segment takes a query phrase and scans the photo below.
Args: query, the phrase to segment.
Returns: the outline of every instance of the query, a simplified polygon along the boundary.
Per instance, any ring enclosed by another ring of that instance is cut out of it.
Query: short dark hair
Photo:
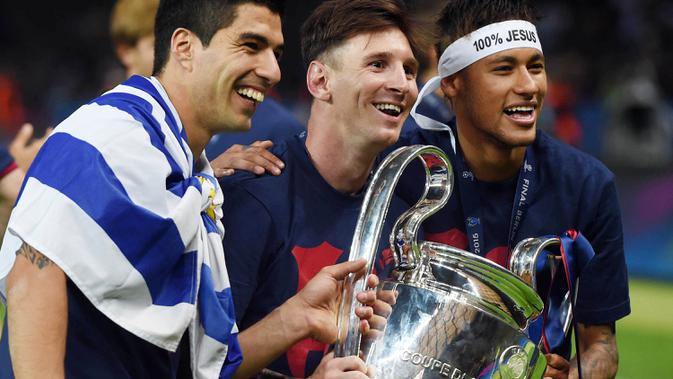
[[[422,49],[418,44],[421,39],[418,35],[419,31],[414,26],[408,15],[406,7],[402,1],[396,0],[329,0],[318,6],[304,23],[301,30],[301,45],[303,61],[306,67],[314,60],[327,51],[339,45],[344,41],[358,34],[376,32],[392,27],[397,28],[406,36],[415,55]]]
[[[200,40],[204,46],[208,46],[214,34],[219,30],[232,24],[236,16],[236,7],[241,4],[250,3],[266,7],[272,12],[282,17],[284,9],[284,0],[161,0],[156,16],[155,29],[155,51],[153,76],[162,71],[168,60],[172,35],[177,28],[183,27],[193,32]]]
[[[533,22],[536,20],[533,9],[527,0],[448,0],[437,22],[437,32],[439,37],[437,47],[440,55],[446,47],[456,40],[480,28],[490,24],[510,20],[523,20]]]

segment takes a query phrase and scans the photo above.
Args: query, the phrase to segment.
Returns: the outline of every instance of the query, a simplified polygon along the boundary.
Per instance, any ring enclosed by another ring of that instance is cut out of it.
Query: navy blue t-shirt
[[[235,144],[247,145],[260,140],[265,140],[280,141],[300,133],[305,130],[304,126],[299,122],[293,114],[272,98],[267,97],[262,103],[258,105],[252,117],[250,130],[243,132],[231,132],[216,134],[210,141],[206,147],[206,154],[209,160],[213,160],[222,153]]]
[[[608,324],[630,313],[627,275],[623,247],[623,236],[620,209],[613,174],[596,159],[554,139],[539,130],[531,148],[536,159],[537,182],[528,200],[528,208],[515,236],[515,243],[529,237],[538,237],[546,235],[560,235],[571,228],[579,231],[589,240],[597,255],[582,272],[575,314],[578,321],[587,324]],[[483,228],[483,245],[480,254],[506,267],[509,254],[508,244],[511,217],[518,180],[517,176],[494,184],[476,181],[477,194],[481,208],[481,224]],[[455,187],[447,205],[423,224],[426,239],[444,243],[467,250],[469,243],[466,233],[466,218],[459,188],[460,181],[455,179]],[[428,131],[418,128],[407,131],[400,139],[398,146],[414,144],[430,144],[438,146],[447,153],[455,170],[456,158],[450,143],[448,132]],[[409,202],[415,202],[420,195],[425,174],[415,166],[402,176],[396,193]]]
[[[338,192],[325,181],[311,162],[307,152],[303,133],[274,146],[272,152],[286,163],[281,176],[257,176],[247,173],[241,173],[221,179],[225,199],[223,207],[225,232],[224,245],[226,262],[229,273],[238,326],[242,331],[259,321],[304,287],[306,283],[324,267],[347,260],[352,239],[364,194],[353,196]],[[270,366],[271,370],[294,377],[308,377],[319,364],[327,346],[314,340],[304,340],[294,346]],[[398,199],[394,198],[390,206],[375,268],[383,279],[391,268],[393,259],[389,248],[385,248],[394,221],[407,207]]]

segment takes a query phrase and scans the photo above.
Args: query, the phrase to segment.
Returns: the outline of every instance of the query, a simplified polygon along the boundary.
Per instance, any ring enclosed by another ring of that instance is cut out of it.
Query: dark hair
[[[418,31],[413,25],[403,2],[398,0],[329,0],[318,6],[304,23],[301,30],[301,45],[303,61],[306,66],[313,60],[332,48],[338,46],[344,41],[358,34],[378,31],[392,27],[398,28],[407,38],[414,54],[420,51]]]
[[[266,7],[275,14],[282,16],[284,9],[284,0],[161,0],[156,16],[155,29],[155,52],[153,74],[155,75],[162,70],[168,60],[172,35],[177,28],[183,27],[193,32],[200,40],[204,46],[208,46],[214,34],[219,30],[232,24],[236,16],[236,6],[246,3],[260,5]]]
[[[490,24],[510,20],[523,20],[533,22],[536,20],[532,7],[529,5],[527,0],[449,0],[442,11],[437,23],[438,42],[437,47],[440,55],[445,48],[456,40],[480,28]]]

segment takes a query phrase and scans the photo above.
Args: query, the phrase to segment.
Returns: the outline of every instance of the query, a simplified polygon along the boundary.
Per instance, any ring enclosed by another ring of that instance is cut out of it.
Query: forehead
[[[404,60],[415,60],[409,41],[402,31],[397,28],[388,28],[383,30],[358,34],[347,39],[335,49],[332,55],[338,58],[340,56],[347,57],[347,59],[340,59],[348,63],[352,59],[363,58],[379,53],[398,57]]]
[[[281,26],[281,19],[279,15],[274,13],[267,7],[250,3],[244,3],[237,6],[235,10],[235,17],[232,24],[222,29],[229,34],[239,35],[248,34],[254,34],[262,36],[266,38],[272,46],[278,46],[283,44],[283,38]]]
[[[518,62],[525,63],[534,60],[544,60],[544,54],[540,51],[534,48],[528,47],[523,48],[518,48],[510,49],[498,52],[483,58],[480,62],[488,64],[491,63],[507,61],[508,62]]]

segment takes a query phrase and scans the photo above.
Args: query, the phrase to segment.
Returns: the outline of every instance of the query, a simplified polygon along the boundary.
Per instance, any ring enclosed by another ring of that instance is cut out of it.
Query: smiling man
[[[486,257],[506,267],[510,252],[518,242],[526,238],[562,234],[570,229],[578,230],[589,240],[596,254],[582,271],[574,316],[578,322],[579,353],[584,377],[609,378],[616,376],[618,360],[614,322],[630,312],[620,213],[613,174],[596,159],[559,142],[536,128],[547,90],[545,60],[539,36],[533,22],[533,11],[526,1],[449,0],[437,23],[440,36],[439,76],[431,79],[421,91],[418,101],[440,88],[456,118],[451,127],[412,111],[412,115],[423,129],[414,130],[400,139],[402,144],[432,144],[442,147],[448,154],[456,173],[456,189],[446,206],[424,223],[425,238],[461,248]],[[548,336],[543,342],[550,362],[545,376],[557,378],[577,377],[577,360],[566,362],[570,354],[570,338]],[[411,203],[419,198],[418,181],[423,174],[403,176],[399,194]],[[547,316],[559,319],[561,315],[552,313]]]
[[[394,0],[335,0],[322,3],[305,22],[302,32],[302,51],[307,70],[306,81],[313,100],[306,133],[277,144],[272,151],[285,162],[286,167],[280,176],[239,174],[221,181],[226,194],[223,221],[227,230],[224,241],[238,323],[244,331],[306,286],[308,281],[322,268],[347,259],[366,184],[378,154],[397,140],[402,125],[417,95],[416,78],[417,63],[414,57],[415,40],[402,3]],[[325,359],[317,371],[328,345],[314,339],[295,340],[288,352],[270,365],[269,369],[287,376],[366,377],[363,368],[352,361]],[[379,249],[378,274],[386,274],[393,259],[389,250]],[[390,209],[388,233],[395,216],[407,209],[396,199]]]
[[[169,0],[161,2],[157,13],[154,77],[135,76],[77,110],[57,127],[32,166],[11,217],[0,255],[0,284],[6,284],[9,348],[13,365],[0,365],[0,376],[23,378],[211,378],[248,377],[283,350],[282,340],[312,335],[331,343],[336,335],[334,317],[340,278],[363,269],[365,262],[350,262],[325,269],[299,293],[247,331],[238,335],[221,240],[224,231],[220,221],[222,194],[202,150],[214,133],[250,128],[250,118],[264,94],[281,78],[277,61],[282,49],[281,17],[282,1],[254,0]],[[253,342],[277,332],[284,335],[250,351]],[[361,307],[357,312],[366,317],[372,311]],[[372,297],[362,293],[359,298],[367,303]]]

